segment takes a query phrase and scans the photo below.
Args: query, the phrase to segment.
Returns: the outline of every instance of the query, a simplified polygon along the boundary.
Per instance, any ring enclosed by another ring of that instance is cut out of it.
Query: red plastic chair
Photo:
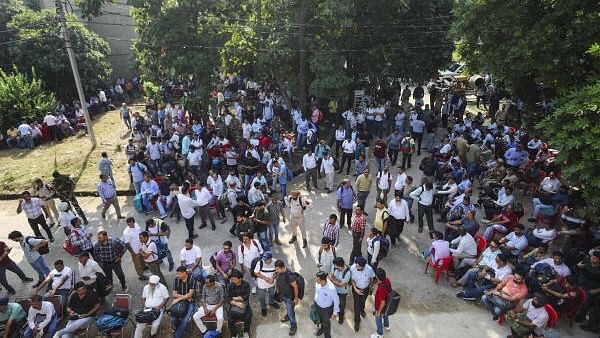
[[[556,326],[558,322],[559,318],[558,312],[555,310],[551,304],[545,304],[544,306],[549,316],[547,324],[547,328],[551,328]]]
[[[481,235],[476,235],[474,238],[477,244],[477,256],[479,257],[485,249],[487,246],[487,242],[483,236]]]
[[[452,257],[448,257],[440,259],[437,259],[435,263],[431,261],[433,254],[426,262],[425,270],[424,274],[427,274],[429,266],[435,270],[435,283],[438,284],[440,278],[443,271],[447,272],[446,273],[446,279],[449,284],[449,276],[448,272],[452,264]]]

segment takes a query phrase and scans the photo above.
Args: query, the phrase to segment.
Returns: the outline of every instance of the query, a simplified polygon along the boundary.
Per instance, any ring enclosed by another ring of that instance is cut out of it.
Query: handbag
[[[313,323],[318,324],[320,323],[320,320],[317,309],[317,306],[314,302],[311,306],[310,310],[310,314],[309,315],[312,322],[313,320]]]
[[[135,313],[135,321],[138,323],[150,323],[154,321],[160,317],[160,310],[152,308],[146,308]]]

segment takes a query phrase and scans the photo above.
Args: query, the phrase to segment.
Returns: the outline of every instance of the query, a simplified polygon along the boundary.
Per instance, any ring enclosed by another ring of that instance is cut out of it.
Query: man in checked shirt
[[[121,259],[125,251],[125,246],[119,239],[109,238],[106,231],[100,231],[98,234],[98,241],[94,246],[94,256],[104,272],[107,278],[112,282],[113,271],[115,272],[122,286],[123,291],[127,290],[124,274],[121,265]]]
[[[355,210],[351,225],[351,229],[353,241],[352,249],[349,262],[354,262],[354,258],[358,256],[362,256],[361,250],[362,244],[364,237],[365,228],[366,224],[366,218],[363,212],[362,206],[358,205]]]

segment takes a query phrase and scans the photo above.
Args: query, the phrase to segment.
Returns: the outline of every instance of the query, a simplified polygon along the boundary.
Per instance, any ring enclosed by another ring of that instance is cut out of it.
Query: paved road
[[[452,288],[442,279],[439,285],[434,285],[431,271],[428,276],[423,274],[424,262],[417,254],[429,241],[426,233],[417,233],[415,225],[407,225],[404,231],[401,244],[396,248],[392,248],[389,256],[379,265],[388,272],[394,286],[402,296],[399,313],[391,318],[392,333],[388,337],[488,337],[495,338],[507,335],[509,330],[491,321],[491,317],[482,307],[459,300],[454,295],[457,290]],[[284,245],[273,248],[274,258],[282,258],[307,279],[307,294],[298,309],[299,327],[298,337],[312,337],[316,327],[308,320],[308,310],[313,294],[312,279],[316,270],[315,262],[321,238],[321,225],[328,215],[335,212],[335,195],[322,192],[306,192],[303,188],[303,176],[294,179],[294,184],[301,189],[304,197],[314,202],[314,207],[307,211],[306,225],[308,229],[309,247],[303,250],[300,244],[288,245],[287,242],[291,236],[287,223],[282,226],[281,238]],[[107,220],[101,220],[99,198],[81,198],[80,202],[90,219],[89,229],[95,233],[100,230],[106,230],[110,236],[120,236],[125,225],[123,220],[117,220],[115,214],[109,211]],[[231,219],[226,224],[217,224],[217,231],[211,231],[209,227],[198,231],[199,237],[196,242],[203,251],[205,268],[208,264],[208,256],[220,248],[224,240],[234,240],[227,231],[230,225]],[[0,230],[0,238],[15,248],[15,243],[7,240],[7,233],[16,229],[31,234],[24,215],[15,215],[16,201],[0,201],[0,215],[4,223]],[[258,301],[254,299],[254,319],[256,336],[286,337],[288,326],[278,322],[276,314],[270,312],[265,319],[260,316]],[[362,325],[359,334],[354,335],[351,310],[346,312],[346,321],[343,325],[333,324],[333,337],[352,335],[359,337],[369,337],[374,331],[374,319],[370,312],[373,305],[371,297],[367,305],[367,316]],[[129,288],[128,293],[133,295],[135,310],[141,307],[141,290],[143,286],[136,278],[129,255],[125,255],[123,262]],[[165,219],[172,228],[171,246],[176,262],[187,233],[183,221],[177,222],[173,219]],[[51,254],[46,258],[50,265],[57,258],[63,258],[68,266],[75,267],[76,260],[68,256],[61,247],[64,237],[61,229],[55,229],[57,241],[51,245]],[[141,225],[147,217],[132,210],[129,199],[121,198],[120,202],[125,216],[134,216]],[[347,259],[351,248],[351,235],[343,230],[338,254]],[[21,251],[17,246],[10,256],[22,267],[29,276],[35,276],[31,266],[23,260]],[[561,337],[593,337],[573,328],[569,328],[567,324],[561,323]],[[14,274],[8,273],[9,282],[15,285],[19,296],[28,296],[31,291],[30,285],[18,284]],[[371,221],[375,213],[372,206],[376,194],[373,190],[369,196],[367,207]],[[414,166],[409,172],[419,182],[421,175]],[[164,265],[162,270],[169,281],[173,280],[175,274],[167,272]],[[118,282],[114,291],[121,291]],[[337,175],[336,183],[344,177]],[[160,336],[167,336],[166,328]],[[438,222],[435,228],[442,228]],[[320,180],[321,187],[326,185]]]

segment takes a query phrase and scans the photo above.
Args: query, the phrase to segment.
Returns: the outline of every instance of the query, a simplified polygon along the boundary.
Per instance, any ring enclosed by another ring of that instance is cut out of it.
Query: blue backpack
[[[209,330],[204,334],[203,338],[220,338],[221,336],[221,334],[217,331],[213,330]]]
[[[96,325],[98,329],[98,331],[104,334],[120,329],[127,323],[127,319],[114,315],[105,313],[98,317],[96,321]]]
[[[380,248],[378,256],[378,259],[380,259],[387,256],[390,246],[390,242],[387,237],[379,235],[372,241],[371,246],[373,247],[375,242],[378,241],[380,242]]]

